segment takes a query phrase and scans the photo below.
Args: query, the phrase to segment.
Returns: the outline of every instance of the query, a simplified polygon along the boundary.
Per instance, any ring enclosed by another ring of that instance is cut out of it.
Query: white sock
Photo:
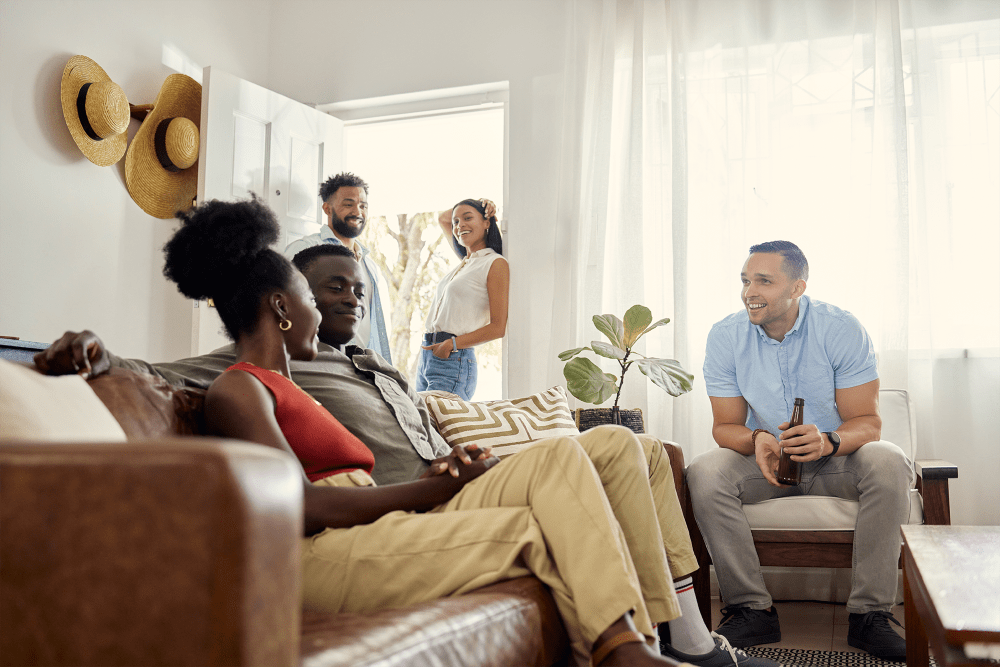
[[[702,655],[715,649],[716,645],[714,640],[704,623],[694,593],[692,577],[686,577],[678,581],[674,581],[675,589],[681,610],[681,616],[676,619],[669,621],[670,639],[670,646],[678,651],[691,655]]]

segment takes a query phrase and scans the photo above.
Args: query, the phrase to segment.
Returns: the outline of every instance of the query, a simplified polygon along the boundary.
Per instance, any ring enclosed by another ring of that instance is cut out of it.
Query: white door
[[[253,192],[271,207],[281,223],[282,235],[275,247],[280,253],[291,242],[319,230],[324,221],[317,190],[320,183],[342,169],[343,122],[327,114],[215,68],[205,67],[203,78],[198,201],[242,199]],[[214,309],[195,301],[192,331],[192,355],[204,354],[229,342],[222,332],[222,323]]]

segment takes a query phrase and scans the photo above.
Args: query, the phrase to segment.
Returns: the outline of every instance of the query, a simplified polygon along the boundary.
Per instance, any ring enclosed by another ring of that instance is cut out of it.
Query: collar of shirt
[[[806,313],[809,307],[810,301],[808,296],[803,295],[799,298],[797,318],[792,328],[784,335],[784,340],[798,332],[806,316]],[[769,337],[764,330],[762,326],[751,324],[751,325],[765,342],[772,345],[779,345],[784,341],[778,341]]]
[[[328,225],[324,225],[321,229],[320,234],[321,240],[325,243],[331,243],[339,245],[346,245],[336,236]],[[355,239],[353,251],[359,262],[363,261],[369,253],[369,250]]]
[[[372,350],[349,344],[345,348],[344,352],[359,373],[368,378],[377,388],[415,450],[427,461],[447,455],[452,449],[429,422],[425,421],[414,400],[421,400],[408,392],[408,384],[398,370]],[[339,354],[338,350],[320,343],[320,349]]]
[[[479,250],[467,255],[467,259],[471,259],[476,258],[487,256],[491,254],[497,254],[493,249],[487,247]]]

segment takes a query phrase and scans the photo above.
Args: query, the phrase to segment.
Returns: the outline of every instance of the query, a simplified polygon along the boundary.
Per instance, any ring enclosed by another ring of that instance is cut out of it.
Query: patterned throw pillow
[[[493,446],[492,454],[500,458],[513,454],[526,448],[538,440],[551,437],[579,435],[569,408],[565,387],[558,386],[526,398],[480,402],[466,402],[454,396],[447,396],[437,392],[424,394],[425,402],[439,432],[451,446],[476,443],[482,446]]]

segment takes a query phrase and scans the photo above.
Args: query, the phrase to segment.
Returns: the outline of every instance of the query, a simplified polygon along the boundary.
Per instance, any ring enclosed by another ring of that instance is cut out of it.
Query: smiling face
[[[486,233],[489,228],[490,224],[481,213],[471,206],[464,204],[455,207],[452,213],[452,228],[453,234],[460,244],[471,253],[486,247]]]
[[[340,255],[329,255],[316,258],[306,269],[305,276],[316,300],[316,305],[322,318],[319,328],[319,340],[340,349],[354,337],[356,328],[365,315],[364,309],[366,284],[361,266],[354,258]]]
[[[320,313],[316,308],[314,296],[304,276],[297,270],[293,270],[289,283],[284,291],[286,315],[292,326],[286,331],[281,331],[290,359],[306,361],[314,359],[318,353],[317,344],[319,339]]]
[[[342,186],[323,203],[323,211],[328,217],[328,224],[333,232],[343,241],[355,238],[361,234],[366,224],[368,208],[367,195],[362,187]]]
[[[794,325],[798,315],[798,298],[804,293],[806,285],[804,280],[794,280],[785,273],[784,259],[780,253],[752,253],[744,265],[741,275],[743,287],[741,295],[751,323],[761,326],[769,337],[776,340],[783,340],[784,336]]]

